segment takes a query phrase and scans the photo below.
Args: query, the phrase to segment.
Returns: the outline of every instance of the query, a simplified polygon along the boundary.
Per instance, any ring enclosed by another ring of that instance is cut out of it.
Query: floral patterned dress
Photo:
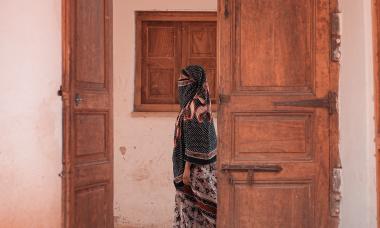
[[[191,186],[185,186],[184,191],[177,190],[175,198],[175,215],[173,227],[178,228],[207,228],[216,227],[217,184],[216,177],[216,163],[204,165],[198,165],[192,164],[190,170],[190,174]]]

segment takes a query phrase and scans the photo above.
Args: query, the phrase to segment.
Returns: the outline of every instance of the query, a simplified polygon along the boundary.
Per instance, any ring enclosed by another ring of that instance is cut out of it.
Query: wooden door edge
[[[380,159],[378,151],[380,141],[379,143],[378,137],[380,116],[379,109],[379,101],[380,103],[379,94],[380,90],[379,85],[379,80],[378,75],[380,75],[379,68],[379,53],[380,55],[379,44],[380,41],[379,36],[379,29],[380,23],[378,11],[380,6],[379,0],[372,0],[371,4],[372,12],[372,31],[373,57],[373,67],[374,73],[373,71],[374,82],[375,112],[375,133],[376,141],[375,139],[376,147],[375,151],[376,157],[376,191],[377,201],[376,205],[377,211],[377,227],[380,227],[380,195],[380,166],[379,168]]]
[[[61,187],[62,191],[61,196],[61,227],[66,228],[70,226],[69,222],[70,210],[68,202],[70,197],[69,193],[70,187],[69,177],[68,173],[70,169],[69,164],[69,136],[70,128],[69,124],[70,114],[70,94],[68,94],[70,83],[70,43],[69,20],[69,14],[70,12],[68,0],[61,0],[61,37],[62,72],[62,84],[61,88],[63,96],[62,97],[62,154],[62,170],[61,174],[62,182]]]
[[[340,182],[340,175],[334,179],[335,170],[341,170],[342,168],[340,157],[339,144],[339,109],[336,113],[330,116],[330,164],[329,173],[330,179],[329,194],[329,216],[330,220],[329,223],[329,227],[335,228],[339,227],[340,220],[340,216],[341,196],[340,187],[337,192],[332,187],[338,183],[335,182]],[[332,51],[331,49],[330,66],[330,90],[334,92],[339,95],[339,83],[340,61],[332,61]],[[337,13],[341,13],[341,0],[330,0],[330,20],[334,19],[333,18],[333,14]],[[330,33],[331,41],[329,42],[333,43],[332,39],[333,27],[333,21],[330,21],[331,35]]]

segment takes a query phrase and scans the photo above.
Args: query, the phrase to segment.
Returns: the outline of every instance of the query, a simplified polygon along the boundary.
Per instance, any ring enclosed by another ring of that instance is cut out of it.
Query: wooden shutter
[[[178,72],[181,56],[180,48],[181,42],[181,34],[180,23],[174,22],[143,22],[142,33],[141,80],[141,102],[145,104],[176,104],[175,95],[176,85],[174,79],[178,76]]]
[[[63,183],[63,197],[64,227],[71,228],[96,228],[113,227],[113,156],[112,95],[112,0],[64,0],[63,5],[63,16],[64,28],[63,47],[64,71],[62,88],[60,93],[63,97],[64,126]]]
[[[216,27],[216,23],[212,22],[183,22],[182,25],[182,62],[181,66],[186,66],[190,64],[195,64],[203,66],[206,70],[206,73],[210,89],[210,92],[212,100],[215,103],[217,95],[217,81],[216,74],[217,76],[216,55],[216,42],[217,38],[216,35],[217,31]]]
[[[337,87],[336,64],[330,61],[330,12],[330,0],[219,0],[219,67],[221,102],[218,114],[218,227],[245,227],[253,228],[276,227],[333,227],[333,220],[330,213],[330,177],[332,173],[331,161],[334,157],[332,151],[335,147],[335,137],[337,130],[336,93]]]
[[[135,98],[134,111],[179,111],[177,87],[177,81],[181,69],[189,64],[199,64],[205,67],[211,90],[213,104],[216,103],[217,89],[216,45],[216,12],[167,12],[148,11],[136,13],[136,68],[135,91]]]

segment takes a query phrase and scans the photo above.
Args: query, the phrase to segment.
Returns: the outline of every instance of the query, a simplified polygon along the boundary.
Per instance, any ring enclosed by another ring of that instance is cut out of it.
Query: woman
[[[209,94],[209,89],[204,69],[200,66],[194,65],[190,65],[183,69],[178,82],[179,100],[181,108],[176,123],[175,130],[173,158],[174,184],[176,188],[174,227],[184,227],[188,228],[199,227],[216,227],[217,190],[216,181],[216,154],[217,140],[213,120],[211,108],[211,102]]]

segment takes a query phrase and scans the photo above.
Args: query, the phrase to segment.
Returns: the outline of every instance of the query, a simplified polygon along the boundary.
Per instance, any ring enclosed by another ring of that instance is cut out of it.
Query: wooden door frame
[[[380,106],[379,104],[380,100],[380,78],[379,80],[380,72],[380,68],[379,64],[380,59],[379,54],[380,56],[380,14],[378,13],[380,9],[380,0],[372,0],[372,25],[373,33],[372,31],[373,49],[373,66],[374,74],[373,72],[374,82],[374,94],[375,100],[374,98],[375,105],[374,103],[375,115],[375,141],[376,147],[375,145],[376,163],[376,186],[377,204],[376,202],[377,208],[377,227],[380,227],[380,153],[379,155],[380,149],[380,114],[379,110]]]
[[[341,214],[341,197],[342,199],[341,190],[341,174],[342,168],[340,156],[339,145],[339,118],[340,113],[339,111],[339,107],[335,107],[338,109],[336,114],[330,116],[330,165],[329,169],[330,181],[330,194],[329,199],[330,207],[330,225],[335,228],[339,227],[340,220]],[[335,41],[332,39],[337,39],[341,40],[341,33],[337,37],[333,35],[333,14],[338,14],[342,13],[342,0],[330,0],[330,24],[331,28],[330,35],[331,39],[330,44],[330,59],[334,58],[333,57],[333,49],[332,45]],[[339,102],[339,87],[340,57],[338,61],[330,61],[330,89],[337,94],[338,98],[337,106],[338,106]],[[340,49],[340,42],[337,43],[339,51]],[[341,21],[338,21],[339,27],[341,26]],[[335,185],[336,189],[333,189]]]
[[[70,126],[68,121],[70,118],[70,114],[69,93],[68,93],[70,86],[70,50],[69,43],[70,37],[68,21],[69,5],[67,0],[61,0],[61,28],[62,61],[62,73],[61,94],[63,103],[62,114],[62,143],[62,171],[60,175],[62,179],[62,185],[61,208],[61,227],[66,228],[70,226],[65,222],[69,221],[70,212],[70,208],[68,202],[66,201],[70,198],[69,194],[70,190],[70,182],[67,175],[70,169],[69,165],[69,161],[68,157],[70,153],[70,139],[67,133],[70,132]]]

